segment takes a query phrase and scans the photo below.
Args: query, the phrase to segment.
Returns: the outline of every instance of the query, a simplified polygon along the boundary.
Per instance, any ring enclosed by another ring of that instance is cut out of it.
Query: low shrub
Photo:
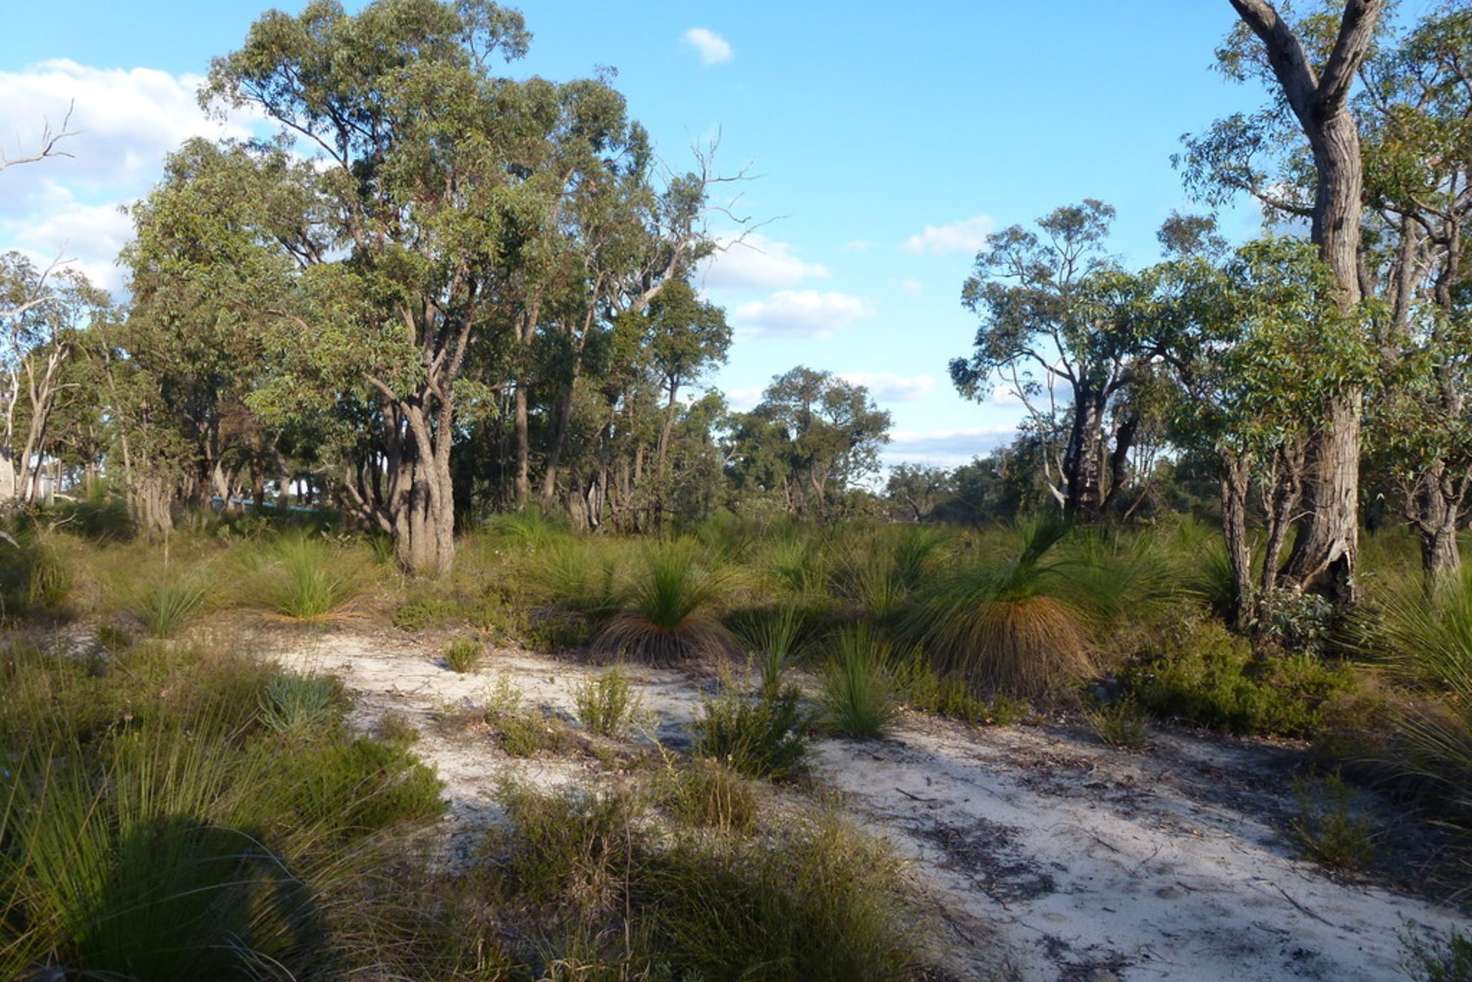
[[[1327,705],[1357,684],[1351,667],[1330,665],[1311,655],[1258,656],[1246,640],[1233,636],[1219,622],[1189,618],[1158,638],[1158,646],[1122,670],[1121,680],[1140,705],[1154,716],[1181,720],[1242,735],[1268,735],[1311,738],[1318,732]]]
[[[917,711],[961,721],[973,725],[1011,725],[1026,717],[1029,710],[1027,704],[1006,696],[996,695],[986,699],[976,696],[963,678],[953,676],[941,677],[921,650],[915,648],[907,658],[897,660],[892,675],[897,697],[907,706]]]
[[[273,766],[273,780],[281,782],[281,790],[293,817],[284,820],[332,827],[334,836],[351,837],[377,832],[399,823],[426,821],[438,817],[446,807],[441,795],[443,785],[431,768],[417,761],[404,746],[364,737],[347,741],[335,740],[306,747],[294,746],[289,753],[277,754],[278,748],[267,744],[264,751],[282,762]]]
[[[891,649],[865,623],[842,628],[835,636],[833,656],[824,676],[823,702],[828,724],[840,735],[858,738],[873,738],[882,735],[893,722],[896,712],[888,670]]]
[[[1413,982],[1472,982],[1472,938],[1455,930],[1444,935],[1434,934],[1425,938],[1408,932],[1402,935],[1405,954],[1401,968]]]
[[[415,632],[448,625],[456,621],[462,613],[462,608],[453,600],[436,595],[410,598],[401,603],[395,610],[392,616],[392,624],[403,631]]]
[[[443,658],[447,666],[456,673],[473,673],[479,665],[484,653],[484,646],[475,638],[463,637],[450,642],[443,651]]]
[[[569,742],[567,727],[562,721],[534,708],[525,706],[522,694],[507,677],[501,675],[486,693],[482,721],[489,727],[503,750],[513,757],[531,757],[543,752],[556,752],[565,748]]]
[[[573,689],[577,719],[592,732],[611,737],[621,736],[640,712],[641,702],[626,675],[616,667],[604,672],[596,678],[582,682]]]
[[[730,688],[716,699],[704,701],[701,716],[695,721],[694,753],[715,760],[746,776],[762,778],[782,778],[792,775],[800,768],[807,749],[806,729],[808,722],[800,707],[800,693],[790,686],[774,698],[748,699]]]

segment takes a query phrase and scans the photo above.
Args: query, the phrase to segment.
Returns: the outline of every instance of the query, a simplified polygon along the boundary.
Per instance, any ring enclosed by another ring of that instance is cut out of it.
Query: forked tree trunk
[[[1339,308],[1347,312],[1360,302],[1358,271],[1363,176],[1357,127],[1348,109],[1348,94],[1371,43],[1385,0],[1347,0],[1333,49],[1319,76],[1299,40],[1268,0],[1228,0],[1262,42],[1273,70],[1311,148],[1317,180],[1310,236],[1337,280]],[[1285,580],[1298,589],[1318,589],[1340,602],[1352,602],[1358,546],[1358,473],[1360,438],[1361,392],[1352,388],[1336,395],[1310,447],[1304,497],[1305,506],[1292,552],[1282,572]]]

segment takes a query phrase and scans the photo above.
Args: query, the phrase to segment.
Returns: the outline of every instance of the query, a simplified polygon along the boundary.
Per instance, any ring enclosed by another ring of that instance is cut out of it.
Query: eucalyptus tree
[[[843,495],[879,472],[878,450],[889,440],[890,414],[877,408],[866,387],[848,382],[827,372],[799,366],[773,378],[755,409],[731,418],[727,470],[739,488],[779,494],[790,514],[818,518],[830,518],[840,510]]]
[[[1251,116],[1240,114],[1216,122],[1205,135],[1186,138],[1185,167],[1188,187],[1208,200],[1220,201],[1237,192],[1251,193],[1274,216],[1308,221],[1311,241],[1334,276],[1338,305],[1347,317],[1363,298],[1360,280],[1363,179],[1359,130],[1351,105],[1351,91],[1380,25],[1386,0],[1354,0],[1330,6],[1293,24],[1267,0],[1229,0],[1241,21],[1218,53],[1219,66],[1230,79],[1263,81],[1272,91],[1270,104]],[[1340,600],[1352,600],[1358,544],[1358,485],[1362,392],[1346,386],[1327,405],[1310,442],[1302,514],[1284,574],[1297,589],[1319,588]]]
[[[1124,397],[1158,353],[1158,343],[1139,329],[1138,306],[1149,291],[1148,283],[1116,267],[1105,250],[1114,208],[1088,198],[1080,204],[1059,208],[1037,221],[1038,233],[1014,226],[989,235],[962,290],[962,305],[980,318],[971,356],[950,361],[951,380],[965,397],[980,400],[990,396],[999,376],[1027,407],[1042,434],[1064,433],[1062,447],[1047,446],[1043,459],[1052,493],[1068,516],[1090,521],[1100,518],[1118,495],[1141,416]]]
[[[886,494],[892,501],[902,504],[909,510],[911,518],[917,523],[926,521],[950,494],[955,493],[955,482],[951,474],[943,468],[934,465],[901,463],[890,470],[885,487]]]
[[[92,286],[82,273],[68,267],[40,269],[22,254],[11,252],[0,255],[0,358],[0,478],[0,506],[26,506],[35,502],[39,491],[40,461],[49,446],[53,416],[59,399],[76,381],[67,379],[68,360],[92,323],[107,316],[112,303],[106,293]]]

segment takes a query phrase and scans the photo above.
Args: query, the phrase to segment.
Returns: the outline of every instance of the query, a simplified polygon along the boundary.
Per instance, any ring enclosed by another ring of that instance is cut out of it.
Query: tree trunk
[[[515,390],[516,466],[514,484],[517,510],[524,509],[529,502],[530,490],[529,468],[530,446],[528,396],[524,381],[518,381]]]
[[[1228,616],[1229,622],[1238,629],[1245,628],[1252,605],[1252,570],[1251,549],[1247,529],[1247,498],[1250,470],[1246,458],[1224,453],[1222,459],[1223,470],[1220,483],[1223,531],[1233,586],[1233,597]]]
[[[1066,492],[1064,507],[1065,515],[1072,519],[1087,522],[1099,520],[1102,508],[1102,439],[1103,407],[1102,400],[1086,387],[1077,390],[1073,423],[1063,461]]]

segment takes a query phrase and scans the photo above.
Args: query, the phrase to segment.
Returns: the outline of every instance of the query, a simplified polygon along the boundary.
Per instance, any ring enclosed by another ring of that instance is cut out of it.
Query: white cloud
[[[872,310],[864,300],[853,295],[835,291],[781,290],[762,300],[741,304],[733,311],[733,320],[737,325],[765,335],[784,335],[828,338],[836,331],[872,314]]]
[[[853,384],[866,386],[876,399],[883,402],[908,401],[920,398],[934,390],[937,382],[933,376],[922,374],[906,376],[888,372],[843,372],[841,377]]]
[[[985,243],[986,236],[995,228],[994,219],[984,214],[943,225],[926,227],[922,232],[912,235],[905,240],[902,246],[904,250],[913,254],[943,255],[957,253],[975,254]]]
[[[957,466],[1011,441],[1016,432],[1013,426],[945,430],[897,431],[891,434],[891,441],[884,449],[882,455],[889,464],[904,462],[924,463],[942,466]]]
[[[844,250],[852,252],[866,252],[873,248],[874,242],[863,239],[853,239],[845,243]]]
[[[745,288],[774,289],[792,287],[809,278],[827,278],[830,272],[823,264],[806,262],[797,257],[788,243],[769,239],[757,233],[742,237],[731,235],[716,237],[717,250],[703,265],[700,276],[705,287],[736,289]]]
[[[924,286],[922,282],[913,278],[905,278],[900,281],[899,285],[904,292],[911,296],[918,296],[923,292]]]
[[[62,187],[49,183],[39,197],[44,204],[36,218],[11,218],[0,214],[0,240],[6,248],[14,248],[25,253],[42,266],[59,259],[70,260],[70,266],[84,273],[93,284],[115,292],[123,286],[124,272],[114,263],[119,252],[132,236],[132,219],[115,204],[90,205],[77,201]]]
[[[764,390],[760,387],[739,387],[725,392],[728,406],[733,410],[741,412],[751,411],[760,401]]]
[[[720,35],[704,27],[693,27],[684,32],[682,38],[685,43],[696,50],[703,64],[710,66],[731,61],[734,55],[733,49],[729,42]]]

